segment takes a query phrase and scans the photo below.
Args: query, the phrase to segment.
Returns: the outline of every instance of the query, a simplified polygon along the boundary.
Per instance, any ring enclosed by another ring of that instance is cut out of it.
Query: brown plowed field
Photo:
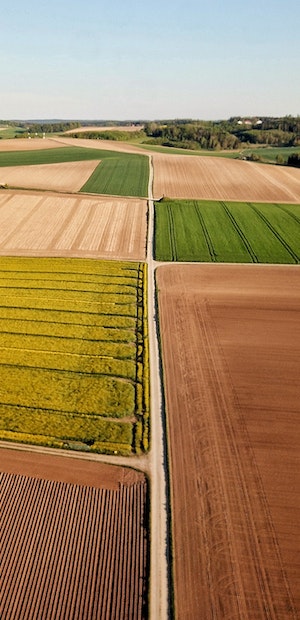
[[[61,145],[50,138],[48,139],[31,139],[19,138],[17,139],[2,139],[0,142],[0,152],[5,151],[15,151],[34,150],[38,150],[54,148],[57,148]]]
[[[0,554],[1,562],[0,585],[0,620],[112,620],[126,619],[141,620],[146,617],[147,546],[146,519],[147,488],[144,476],[136,474],[126,480],[123,468],[104,466],[97,464],[90,478],[90,485],[72,484],[65,480],[66,474],[62,471],[50,480],[48,466],[53,468],[54,456],[50,459],[31,455],[31,470],[41,466],[39,474],[34,476],[10,472],[11,467],[1,467],[0,480]],[[83,466],[85,480],[89,482],[86,461]],[[95,476],[104,478],[101,483],[95,484]],[[66,459],[60,457],[63,461],[66,468]],[[59,470],[63,465],[56,464]],[[116,470],[115,474],[108,470]]]
[[[3,167],[0,170],[0,181],[2,185],[6,184],[11,186],[38,189],[54,190],[64,192],[78,192],[86,182],[99,164],[99,160],[94,161],[70,162],[64,163]]]
[[[184,265],[158,267],[157,275],[170,459],[174,555],[175,611],[180,620],[208,619],[283,620],[299,618],[300,604],[300,450],[299,362],[300,352],[300,272],[298,267],[246,265]]]
[[[158,199],[164,195],[170,198],[187,198],[221,200],[286,202],[300,203],[300,169],[265,164],[261,164],[218,157],[205,157],[153,154],[154,172],[154,197]]]
[[[58,456],[48,455],[40,453],[38,454],[28,451],[9,448],[0,448],[0,471],[11,474],[18,474],[23,475],[61,482],[90,486],[101,488],[117,490],[120,484],[130,484],[139,483],[144,481],[144,475],[136,470],[126,467],[115,466],[90,460],[81,460],[70,455],[66,456]]]
[[[128,199],[108,197],[92,197],[33,192],[3,190],[0,194],[0,255],[63,256],[141,260],[145,259],[147,202],[139,199]]]

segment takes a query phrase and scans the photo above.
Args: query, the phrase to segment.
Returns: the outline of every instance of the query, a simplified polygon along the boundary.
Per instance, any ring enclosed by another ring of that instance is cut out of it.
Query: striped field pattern
[[[263,263],[296,264],[300,263],[300,204],[271,204],[243,202],[182,200],[164,199],[155,205],[155,256],[157,260],[170,261],[253,263]]]
[[[0,439],[101,452],[125,453],[138,452],[147,439],[149,406],[147,394],[148,378],[145,287],[146,267],[143,263],[73,259],[10,258],[0,258]]]
[[[146,616],[146,598],[145,593],[147,562],[147,543],[145,522],[146,482],[140,482],[129,485],[119,484],[119,490],[94,488],[18,475],[2,473],[0,477],[0,620],[114,620],[140,620]]]

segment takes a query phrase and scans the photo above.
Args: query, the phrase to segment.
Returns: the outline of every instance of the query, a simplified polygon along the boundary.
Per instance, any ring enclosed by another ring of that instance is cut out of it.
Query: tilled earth
[[[299,489],[300,485],[299,449],[300,442],[299,405],[300,304],[300,273],[298,267],[247,265],[172,265],[159,267],[157,273],[168,434],[170,447],[171,493],[173,522],[175,612],[177,618],[193,620],[197,618],[264,620],[268,618],[281,620],[296,619],[300,609]]]

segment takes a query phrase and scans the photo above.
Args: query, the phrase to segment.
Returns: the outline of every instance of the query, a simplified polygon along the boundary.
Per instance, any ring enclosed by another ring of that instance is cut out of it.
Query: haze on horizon
[[[2,79],[0,105],[0,119],[112,119],[116,120],[178,118],[223,119],[236,115],[248,116],[282,116],[288,114],[296,116],[300,113],[300,48],[299,44],[300,4],[298,0],[272,0],[244,2],[237,0],[213,0],[209,3],[199,0],[154,0],[141,3],[136,0],[106,2],[95,0],[85,3],[80,0],[52,0],[51,4],[43,0],[33,0],[29,3],[13,0],[2,13],[0,46]]]

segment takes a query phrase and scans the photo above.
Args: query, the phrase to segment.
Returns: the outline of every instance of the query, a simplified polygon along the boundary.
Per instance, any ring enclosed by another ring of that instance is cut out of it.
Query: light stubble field
[[[146,219],[147,205],[145,200],[133,199],[95,197],[3,190],[0,194],[0,255],[63,256],[141,260],[145,259],[146,233]]]
[[[45,150],[50,149],[57,148],[61,145],[53,139],[37,139],[20,138],[16,139],[2,139],[0,142],[0,152],[34,151],[35,150]]]
[[[300,169],[255,163],[224,158],[202,157],[153,154],[154,170],[154,195],[157,200],[163,196],[171,198],[189,198],[215,200],[232,200],[262,202],[267,201],[300,203]]]
[[[300,275],[297,266],[214,265],[172,266],[157,268],[157,279],[170,458],[174,556],[175,616],[180,619],[209,618],[246,618],[250,620],[276,620],[296,619],[300,609],[299,486],[299,399],[298,380],[300,345],[299,319],[300,311]]]
[[[16,187],[51,190],[66,192],[79,192],[82,187],[88,180],[96,168],[99,164],[99,160],[94,161],[72,162],[23,166],[14,166],[1,168],[0,173],[0,178],[1,184]]]

